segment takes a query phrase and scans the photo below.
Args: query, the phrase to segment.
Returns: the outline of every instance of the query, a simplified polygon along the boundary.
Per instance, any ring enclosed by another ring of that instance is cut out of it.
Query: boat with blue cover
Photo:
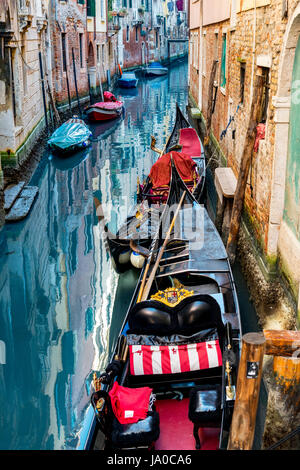
[[[133,88],[137,87],[138,81],[137,77],[136,77],[135,73],[131,72],[124,72],[126,73],[122,73],[121,77],[118,79],[118,83],[119,87],[126,88]]]
[[[53,151],[61,156],[67,156],[77,151],[81,150],[85,148],[90,144],[90,140],[92,133],[88,127],[83,120],[79,118],[75,116],[64,123],[53,133],[51,137],[48,141],[49,146]]]
[[[154,62],[150,64],[145,68],[145,76],[151,77],[155,77],[165,75],[168,73],[168,69],[167,67],[163,67],[161,63],[159,62]]]

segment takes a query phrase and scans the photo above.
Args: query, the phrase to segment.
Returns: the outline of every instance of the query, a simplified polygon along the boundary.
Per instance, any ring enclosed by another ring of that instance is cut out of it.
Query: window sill
[[[220,87],[220,90],[223,95],[226,96],[226,88],[222,87]]]

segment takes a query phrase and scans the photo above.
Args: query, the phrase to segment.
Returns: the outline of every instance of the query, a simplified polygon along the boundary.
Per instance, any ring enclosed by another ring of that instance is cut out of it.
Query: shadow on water
[[[105,215],[113,232],[135,200],[137,177],[148,173],[157,156],[149,148],[151,133],[157,137],[158,145],[162,146],[171,130],[175,118],[176,101],[184,109],[187,102],[187,62],[171,67],[168,76],[154,83],[140,78],[135,94],[123,94],[126,111],[124,117],[111,125],[100,128],[93,124],[93,141],[89,149],[68,159],[61,160],[46,151],[30,183],[39,186],[39,194],[29,215],[24,221],[5,226],[0,233],[0,340],[5,347],[5,358],[1,357],[0,370],[0,449],[71,449],[79,446],[79,437],[89,404],[90,386],[93,370],[102,370],[105,366],[136,281],[131,274],[119,280],[113,269],[102,239],[102,233],[95,214],[93,198],[94,190],[99,192]],[[113,306],[116,294],[122,301]]]

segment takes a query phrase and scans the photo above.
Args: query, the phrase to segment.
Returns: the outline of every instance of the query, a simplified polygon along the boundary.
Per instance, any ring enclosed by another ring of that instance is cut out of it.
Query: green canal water
[[[18,450],[75,449],[84,447],[85,430],[92,418],[89,405],[90,390],[93,371],[103,369],[109,357],[137,280],[137,273],[132,271],[119,276],[113,270],[94,211],[93,192],[97,189],[111,230],[115,230],[135,200],[137,176],[146,175],[157,157],[149,148],[151,134],[157,136],[157,146],[162,147],[174,123],[176,102],[185,110],[188,95],[187,82],[187,61],[172,66],[167,76],[151,80],[140,79],[137,89],[127,92],[117,89],[116,94],[124,98],[126,111],[122,119],[114,123],[91,126],[94,138],[91,147],[84,152],[63,160],[51,155],[47,149],[30,183],[39,186],[39,194],[30,214],[23,222],[6,225],[0,233],[0,449]],[[242,275],[238,267],[235,272],[245,332],[256,329],[256,319]]]

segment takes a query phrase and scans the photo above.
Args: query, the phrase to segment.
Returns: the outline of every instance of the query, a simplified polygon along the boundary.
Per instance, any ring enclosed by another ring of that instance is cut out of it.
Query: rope
[[[240,104],[238,104],[237,108],[233,116],[230,116],[229,122],[228,123],[226,127],[222,132],[220,137],[220,141],[221,140],[225,137],[229,127],[232,122],[234,121],[235,117],[239,110],[240,106]]]

